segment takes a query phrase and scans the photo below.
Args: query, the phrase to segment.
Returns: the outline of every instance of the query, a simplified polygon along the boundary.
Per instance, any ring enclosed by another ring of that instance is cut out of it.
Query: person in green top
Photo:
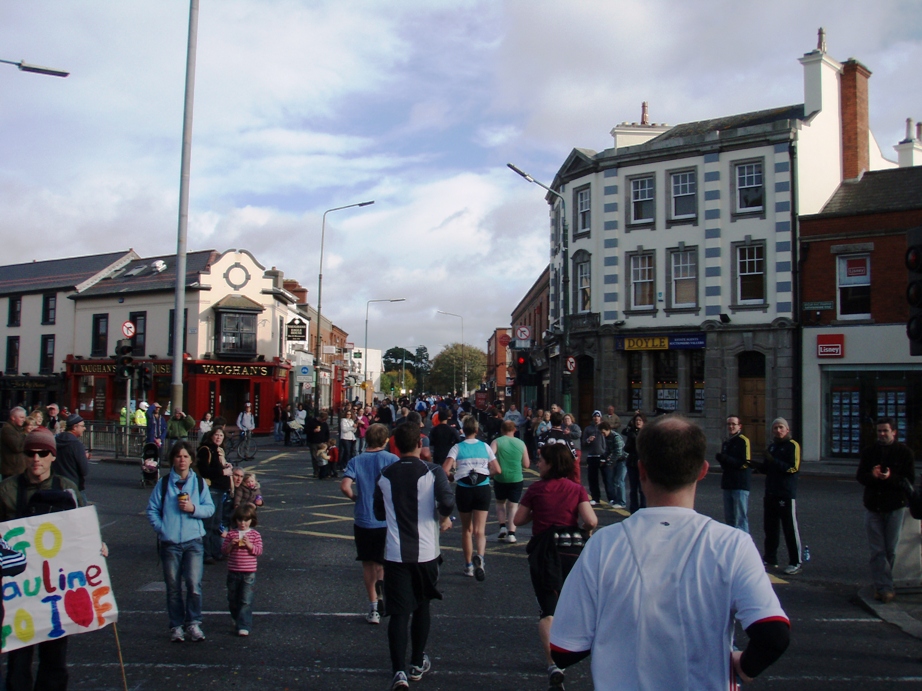
[[[167,438],[170,442],[170,446],[177,441],[186,440],[189,434],[196,424],[194,417],[186,415],[178,405],[176,410],[169,418],[167,425]]]
[[[500,435],[490,444],[503,472],[494,477],[494,492],[496,500],[496,511],[500,527],[498,541],[512,543],[516,543],[515,527],[512,523],[512,518],[516,513],[523,489],[523,470],[530,467],[530,459],[525,443],[514,436],[516,432],[515,422],[510,419],[503,422]],[[508,517],[510,529],[505,526]]]

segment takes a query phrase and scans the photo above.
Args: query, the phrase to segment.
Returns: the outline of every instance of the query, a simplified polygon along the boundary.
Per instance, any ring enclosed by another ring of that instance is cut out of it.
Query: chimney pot
[[[645,100],[642,104],[642,110],[641,125],[649,125],[648,104]]]
[[[913,122],[912,118],[906,118],[906,131],[905,140],[908,141],[913,138]]]
[[[824,29],[821,26],[818,31],[818,35],[817,50],[823,53],[826,53],[826,34]]]
[[[920,122],[916,124],[916,134],[915,138],[918,140],[922,140],[922,122]]]

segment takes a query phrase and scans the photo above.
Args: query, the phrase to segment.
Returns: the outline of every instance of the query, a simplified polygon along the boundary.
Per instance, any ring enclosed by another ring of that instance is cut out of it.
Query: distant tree
[[[401,394],[402,370],[391,370],[381,374],[381,389],[385,396],[391,397],[392,395],[398,398]],[[416,379],[408,368],[405,374],[405,386],[408,396],[411,391],[416,393]]]
[[[466,363],[467,370],[467,382],[469,391],[477,390],[486,373],[487,355],[483,350],[466,344],[463,349],[463,358],[461,343],[452,343],[433,358],[429,382],[429,386],[432,391],[439,393],[446,393],[450,391],[462,392],[464,379],[463,368]]]
[[[383,368],[385,372],[394,370],[399,371],[403,369],[404,365],[404,356],[405,358],[407,372],[411,370],[416,377],[416,359],[414,353],[402,347],[392,347],[385,352],[383,356]]]
[[[417,376],[419,389],[421,391],[429,391],[429,376],[431,371],[432,365],[429,359],[429,354],[426,346],[421,345],[416,348],[415,359],[415,372]]]

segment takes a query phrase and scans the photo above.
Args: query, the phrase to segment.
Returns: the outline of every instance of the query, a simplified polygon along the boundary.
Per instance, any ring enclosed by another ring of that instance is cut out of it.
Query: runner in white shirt
[[[552,654],[557,665],[564,668],[592,653],[592,671],[595,688],[642,689],[729,689],[737,674],[744,682],[752,679],[780,657],[788,645],[790,623],[774,593],[754,543],[747,534],[694,512],[695,485],[707,475],[706,440],[700,428],[680,416],[665,416],[647,425],[639,436],[639,473],[649,506],[624,521],[601,530],[590,539],[562,589],[551,631]],[[750,639],[745,652],[733,652],[734,619],[739,621]]]

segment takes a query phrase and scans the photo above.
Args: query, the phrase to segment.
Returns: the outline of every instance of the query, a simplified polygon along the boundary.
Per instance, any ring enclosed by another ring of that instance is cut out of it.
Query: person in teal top
[[[515,437],[516,427],[514,420],[505,420],[501,428],[501,435],[490,444],[502,471],[494,477],[494,492],[496,500],[496,511],[500,528],[497,540],[512,543],[516,543],[515,528],[512,519],[516,513],[523,489],[523,470],[530,467],[530,460],[526,445],[521,439]],[[506,527],[507,516],[510,524],[508,532]]]

